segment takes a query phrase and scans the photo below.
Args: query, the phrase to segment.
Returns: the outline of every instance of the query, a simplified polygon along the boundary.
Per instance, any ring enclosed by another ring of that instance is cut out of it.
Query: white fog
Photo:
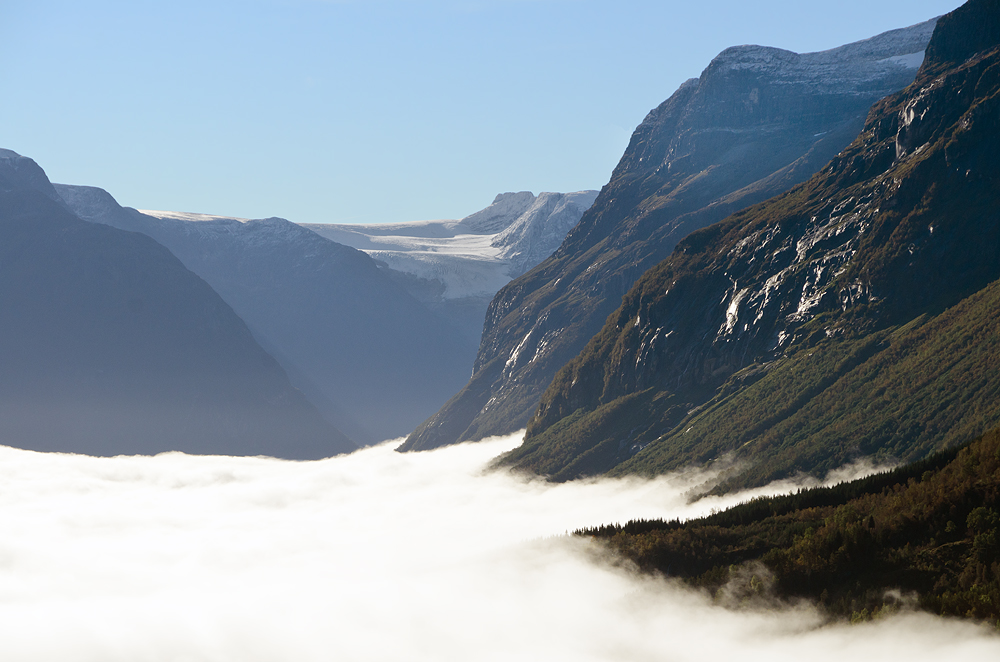
[[[520,442],[519,435],[423,453],[399,454],[390,442],[349,455],[316,462],[181,455],[106,458],[34,453],[0,446],[0,659],[7,661],[112,661],[515,660],[691,660],[998,659],[1000,638],[973,624],[909,612],[874,624],[824,626],[818,613],[804,604],[761,613],[722,610],[700,593],[593,560],[587,542],[562,536],[579,527],[639,518],[695,516],[746,499],[746,495],[686,503],[685,491],[711,477],[695,472],[649,481],[602,480],[555,485],[482,471],[490,459]]]

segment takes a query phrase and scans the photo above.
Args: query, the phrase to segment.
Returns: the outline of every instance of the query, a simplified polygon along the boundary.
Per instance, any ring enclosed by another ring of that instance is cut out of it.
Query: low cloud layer
[[[687,504],[686,493],[712,478],[703,472],[687,472],[652,481],[604,480],[552,485],[482,470],[491,458],[519,442],[513,437],[416,454],[398,454],[389,443],[325,461],[299,463],[260,458],[199,457],[171,454],[149,457],[95,458],[0,449],[0,660],[120,661],[425,660],[779,660],[908,659],[995,659],[1000,653],[1000,639],[982,627],[912,613],[861,626],[821,626],[821,617],[807,605],[762,613],[725,611],[698,593],[594,560],[592,543],[561,536],[578,527],[637,518],[695,516],[746,498],[742,495]]]

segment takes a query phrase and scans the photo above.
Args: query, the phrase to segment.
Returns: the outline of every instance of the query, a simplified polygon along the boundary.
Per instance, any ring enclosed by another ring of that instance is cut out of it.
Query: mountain
[[[939,21],[917,78],[910,87],[875,104],[859,137],[807,183],[684,238],[670,257],[646,273],[582,353],[557,374],[529,425],[524,445],[507,456],[504,462],[562,479],[601,472],[654,474],[688,464],[723,460],[734,463],[720,489],[759,484],[800,471],[821,472],[862,455],[910,462],[1000,426],[1000,281],[1000,169],[994,156],[1000,148],[1000,5],[997,0],[973,0]]]
[[[708,590],[724,605],[773,605],[775,599],[808,598],[834,616],[858,622],[898,612],[902,606],[919,607],[933,613],[998,622],[1000,610],[1000,431],[994,431],[965,446],[896,470],[828,488],[813,489],[786,496],[760,498],[708,517],[685,522],[639,521],[584,530],[576,533],[606,541],[613,550],[645,571],[664,573]]]
[[[525,426],[557,371],[579,353],[621,303],[621,298],[645,271],[669,256],[677,242],[692,231],[710,225],[743,208],[765,200],[809,178],[854,139],[861,130],[872,103],[912,82],[935,23],[931,21],[828,51],[804,54],[757,46],[728,48],[713,60],[699,78],[689,80],[642,121],[609,182],[557,251],[549,258],[502,289],[490,304],[473,375],[467,386],[409,437],[401,449],[424,449],[464,440],[511,432]]]
[[[168,250],[146,236],[88,223],[68,212],[41,168],[32,160],[5,149],[0,157],[0,443],[33,450],[83,453],[95,455],[152,454],[170,450],[204,454],[265,455],[296,459],[320,458],[357,449],[351,441],[327,423],[289,380],[277,362],[257,343],[242,320],[204,281],[186,269]]]
[[[329,239],[365,251],[394,279],[416,298],[453,323],[468,340],[478,346],[489,301],[506,284],[552,254],[597,196],[596,190],[571,193],[540,193],[537,197],[530,192],[502,193],[488,207],[458,221],[425,221],[369,225],[303,224],[308,228]]]
[[[522,214],[493,238],[490,245],[499,250],[499,258],[509,264],[508,274],[512,279],[521,275],[551,255],[560,245],[570,230],[576,226],[585,211],[591,207],[598,194],[597,190],[567,194],[542,192]]]
[[[451,395],[466,378],[477,346],[391,280],[367,254],[324,238],[309,229],[280,218],[250,220],[166,212],[144,212],[121,207],[108,192],[90,187],[56,185],[56,189],[69,206],[85,220],[143,233],[168,248],[184,265],[211,285],[248,325],[261,344],[282,364],[295,385],[305,393],[332,423],[363,444],[404,435]]]

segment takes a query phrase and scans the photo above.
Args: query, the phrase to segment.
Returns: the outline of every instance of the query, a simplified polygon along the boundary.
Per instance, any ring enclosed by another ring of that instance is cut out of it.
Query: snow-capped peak
[[[491,205],[480,211],[463,218],[461,222],[469,231],[475,234],[494,234],[500,232],[508,227],[530,208],[535,201],[535,196],[528,191],[512,192],[498,194]]]

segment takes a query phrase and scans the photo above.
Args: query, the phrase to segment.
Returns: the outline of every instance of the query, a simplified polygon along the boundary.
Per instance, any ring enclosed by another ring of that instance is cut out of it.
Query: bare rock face
[[[856,138],[870,107],[874,102],[912,82],[934,27],[934,20],[821,53],[803,54],[757,46],[730,47],[711,62],[700,78],[687,81],[666,101],[650,113],[635,132],[610,181],[553,256],[503,288],[491,302],[472,379],[467,386],[408,438],[402,449],[421,449],[513,431],[525,426],[555,373],[583,349],[642,273],[668,256],[681,238],[754,203],[761,202],[807,179]]]

